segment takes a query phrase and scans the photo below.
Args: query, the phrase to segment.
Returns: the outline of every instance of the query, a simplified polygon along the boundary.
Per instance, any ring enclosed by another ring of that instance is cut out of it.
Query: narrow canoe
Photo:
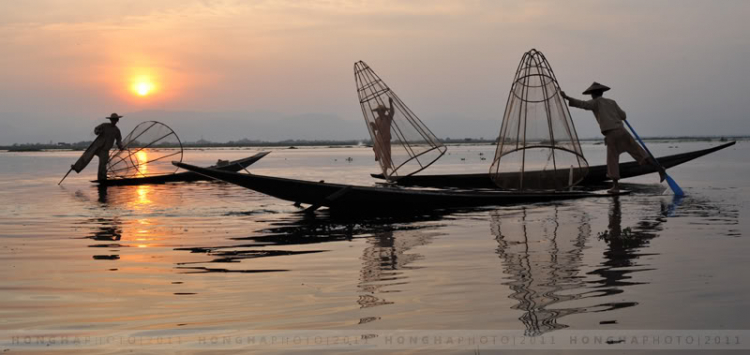
[[[94,180],[92,182],[108,186],[138,185],[147,184],[161,184],[171,182],[188,182],[212,180],[203,175],[194,173],[189,171],[170,174],[127,178],[109,179],[104,181]],[[212,166],[211,168],[224,171],[236,172],[246,168],[269,154],[271,152],[260,152],[252,156],[230,162],[221,166]]]
[[[280,199],[302,204],[308,204],[312,206],[309,210],[325,207],[335,210],[353,213],[361,211],[374,211],[384,213],[400,211],[428,210],[541,202],[589,197],[597,197],[619,195],[627,192],[614,194],[598,192],[552,192],[524,193],[501,191],[471,191],[411,189],[399,187],[371,187],[308,181],[250,174],[243,174],[193,166],[187,164],[174,162],[178,167],[220,180],[231,183]]]
[[[431,175],[415,175],[401,177],[393,183],[403,186],[413,186],[443,188],[495,188],[496,186],[490,178],[488,173],[479,173],[477,174],[453,174]],[[666,169],[679,165],[700,157],[726,148],[737,143],[733,141],[717,146],[706,149],[661,157],[657,158],[660,163]],[[648,174],[657,172],[655,168],[650,165],[641,166],[636,162],[620,163],[620,173],[622,179]],[[579,186],[588,186],[601,184],[609,180],[606,174],[606,165],[589,166],[589,172]],[[384,179],[382,174],[371,174],[375,179]],[[540,173],[533,171],[524,172],[529,175]]]

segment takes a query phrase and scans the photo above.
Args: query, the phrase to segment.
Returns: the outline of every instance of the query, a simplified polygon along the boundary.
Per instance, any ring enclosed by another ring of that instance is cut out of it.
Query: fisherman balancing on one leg
[[[626,114],[614,100],[602,97],[604,92],[611,89],[606,86],[595,82],[582,93],[586,95],[591,95],[592,99],[587,101],[580,100],[567,96],[565,92],[561,92],[562,97],[568,100],[570,106],[592,111],[599,125],[604,138],[607,149],[607,175],[613,182],[612,192],[619,191],[619,182],[620,177],[619,166],[619,157],[621,153],[627,152],[641,165],[648,163],[657,168],[662,182],[665,178],[666,174],[663,168],[654,161],[624,128],[622,121],[626,119]]]
[[[71,166],[71,169],[79,173],[87,166],[94,156],[97,156],[99,161],[98,174],[97,176],[99,181],[103,181],[107,179],[107,166],[109,158],[109,152],[115,143],[119,149],[123,150],[121,132],[116,126],[121,116],[115,113],[113,113],[105,119],[109,119],[111,123],[102,123],[93,130],[97,137],[76,163]]]

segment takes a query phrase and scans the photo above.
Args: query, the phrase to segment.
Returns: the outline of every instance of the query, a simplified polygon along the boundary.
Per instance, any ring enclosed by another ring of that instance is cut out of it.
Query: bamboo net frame
[[[412,175],[427,168],[444,154],[448,150],[416,115],[365,62],[359,61],[354,64],[355,81],[361,109],[371,138],[376,159],[379,163],[386,179],[392,181],[404,176]]]
[[[572,187],[581,181],[588,172],[588,163],[583,155],[575,128],[566,101],[562,98],[559,84],[548,61],[540,51],[533,49],[524,54],[518,66],[506,105],[494,159],[490,169],[490,176],[497,186],[511,190],[561,190]]]

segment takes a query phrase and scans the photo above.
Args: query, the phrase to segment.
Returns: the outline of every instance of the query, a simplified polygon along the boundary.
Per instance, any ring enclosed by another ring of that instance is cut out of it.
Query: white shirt
[[[622,121],[626,119],[626,114],[618,105],[614,100],[602,97],[586,101],[569,98],[569,102],[570,106],[580,108],[591,111],[593,111],[595,117],[600,126],[601,133],[614,129],[623,128]]]

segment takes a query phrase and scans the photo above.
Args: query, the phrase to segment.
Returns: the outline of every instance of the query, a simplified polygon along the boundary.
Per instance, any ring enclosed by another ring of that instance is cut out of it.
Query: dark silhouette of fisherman
[[[79,173],[87,166],[94,156],[98,157],[99,162],[97,179],[103,181],[107,179],[107,165],[109,158],[109,151],[116,144],[119,149],[123,150],[121,132],[116,126],[120,118],[125,117],[114,113],[105,119],[109,119],[111,123],[103,123],[97,126],[93,132],[98,136],[83,154],[76,163],[71,166],[71,169]]]
[[[370,123],[376,138],[374,149],[376,156],[376,160],[378,160],[388,169],[392,169],[393,165],[391,157],[391,126],[395,112],[393,108],[393,99],[389,97],[389,103],[390,109],[381,104],[371,111],[378,113],[374,119],[374,123]]]
[[[607,147],[607,175],[613,182],[612,192],[619,191],[619,181],[620,177],[619,164],[619,156],[624,152],[628,153],[641,165],[648,163],[654,166],[660,174],[661,182],[665,179],[666,173],[644,150],[625,129],[622,123],[626,118],[626,114],[614,100],[602,97],[604,92],[611,89],[606,86],[595,82],[584,91],[583,95],[591,95],[592,99],[587,101],[580,100],[567,96],[565,92],[561,92],[561,96],[569,101],[569,106],[592,111],[599,125]]]

